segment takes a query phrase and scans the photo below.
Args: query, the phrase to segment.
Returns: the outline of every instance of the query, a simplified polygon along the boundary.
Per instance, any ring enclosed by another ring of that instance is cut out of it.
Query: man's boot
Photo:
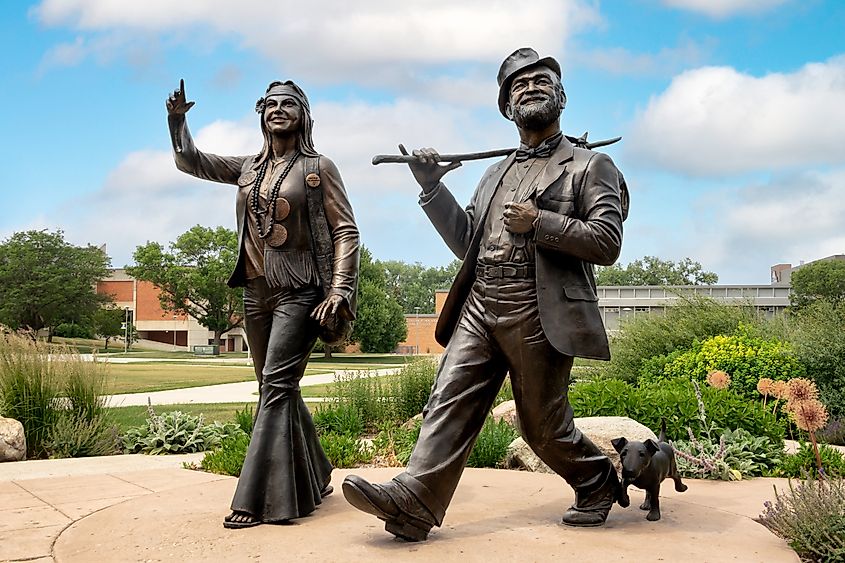
[[[414,495],[398,482],[394,481],[382,484],[372,484],[357,475],[350,475],[343,482],[342,488],[344,496],[351,505],[360,510],[377,517],[385,522],[385,530],[405,540],[414,542],[426,540],[429,531],[436,523],[435,518],[419,501]]]
[[[562,523],[570,526],[581,527],[591,527],[600,526],[604,524],[614,502],[619,501],[622,490],[615,469],[611,468],[610,473],[601,487],[591,492],[576,491],[576,503],[565,512],[562,517]]]

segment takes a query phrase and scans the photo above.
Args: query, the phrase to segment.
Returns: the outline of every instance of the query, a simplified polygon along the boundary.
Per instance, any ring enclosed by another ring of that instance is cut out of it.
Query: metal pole
[[[128,317],[129,307],[124,307],[125,312],[124,333],[125,344],[124,347],[124,353],[128,353],[129,342],[128,338],[129,334],[129,324]]]
[[[176,325],[177,315],[174,314],[173,317],[174,322],[173,333],[173,351],[176,351]]]
[[[415,311],[415,324],[416,346],[416,355],[419,355],[420,351],[419,340],[420,342],[419,333],[419,318],[420,306],[414,307]]]

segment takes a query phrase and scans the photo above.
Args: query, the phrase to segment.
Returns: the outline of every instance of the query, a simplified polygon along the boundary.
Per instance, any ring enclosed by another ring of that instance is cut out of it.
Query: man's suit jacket
[[[563,354],[588,358],[610,359],[608,343],[597,302],[593,264],[612,265],[621,250],[623,218],[620,197],[621,175],[609,157],[603,154],[575,147],[564,137],[537,180],[536,200],[540,213],[534,230],[537,295],[541,324],[550,343]],[[442,183],[421,198],[421,206],[448,246],[463,263],[440,314],[435,333],[438,342],[445,347],[454,332],[464,303],[474,282],[481,236],[491,200],[515,157],[511,155],[487,169],[466,209],[462,208]]]

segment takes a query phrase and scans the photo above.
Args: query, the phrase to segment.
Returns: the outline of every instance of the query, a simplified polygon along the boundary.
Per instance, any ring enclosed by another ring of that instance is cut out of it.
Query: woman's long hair
[[[260,117],[260,125],[264,141],[264,145],[255,162],[255,169],[269,158],[271,153],[271,147],[270,134],[265,125],[263,114],[265,107],[265,99],[274,89],[281,90],[277,92],[289,95],[297,100],[303,113],[302,126],[299,132],[298,148],[303,155],[313,157],[320,156],[314,147],[312,134],[313,128],[313,120],[311,116],[310,107],[307,97],[302,89],[292,81],[272,81],[264,94],[256,103],[255,109]]]

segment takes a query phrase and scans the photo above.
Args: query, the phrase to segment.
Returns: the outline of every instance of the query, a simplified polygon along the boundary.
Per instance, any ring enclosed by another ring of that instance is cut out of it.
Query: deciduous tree
[[[391,352],[407,335],[407,326],[402,308],[396,299],[387,289],[385,270],[382,264],[373,260],[370,251],[362,246],[360,262],[360,276],[357,317],[355,322],[351,340],[360,344],[362,352]]]
[[[105,349],[108,350],[109,340],[115,337],[123,335],[129,330],[123,326],[126,316],[125,310],[112,306],[110,307],[103,307],[94,312],[90,322],[93,333],[105,341]]]
[[[627,285],[635,286],[656,285],[710,285],[718,282],[718,275],[712,272],[705,271],[700,263],[687,258],[683,259],[676,263],[670,260],[662,260],[653,256],[645,256],[644,258],[635,260],[624,267],[618,264],[606,267],[599,267],[596,272],[596,280],[598,285],[608,285],[612,286]]]
[[[834,305],[845,302],[845,260],[829,259],[817,261],[803,265],[792,272],[791,277],[792,292],[790,299],[793,311],[797,311],[817,301],[826,301]]]
[[[456,260],[444,267],[427,267],[419,263],[410,264],[400,261],[393,260],[380,262],[385,272],[387,289],[396,299],[406,314],[418,313],[435,313],[435,292],[439,289],[449,289],[461,265],[461,261]]]
[[[80,323],[91,316],[108,298],[96,293],[96,282],[107,276],[110,260],[103,250],[93,246],[75,246],[65,241],[62,231],[31,230],[16,233],[0,244],[0,322],[16,329],[21,328],[36,331],[47,328],[51,340],[53,328],[63,322]]]
[[[214,332],[215,342],[219,344],[222,334],[242,324],[243,314],[242,289],[228,287],[227,281],[236,264],[238,249],[237,233],[221,226],[213,229],[197,225],[181,235],[166,250],[159,242],[150,242],[137,248],[133,255],[136,265],[127,268],[127,272],[135,278],[151,282],[161,290],[159,298],[162,309],[169,312],[192,316],[203,326]]]

